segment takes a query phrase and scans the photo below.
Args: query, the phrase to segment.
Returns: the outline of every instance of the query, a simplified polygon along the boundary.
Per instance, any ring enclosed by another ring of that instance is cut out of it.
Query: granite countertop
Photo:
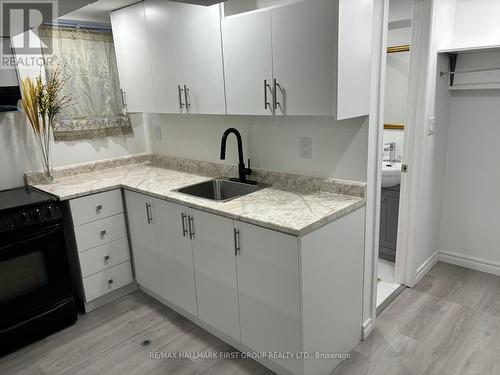
[[[61,200],[67,200],[118,188],[123,188],[194,208],[296,236],[302,236],[365,205],[365,199],[361,196],[347,195],[318,190],[310,190],[294,191],[290,189],[281,189],[272,186],[227,202],[216,202],[179,193],[171,190],[211,179],[215,176],[206,176],[144,163],[142,164],[126,165],[66,176],[58,177],[51,183],[46,183],[27,180],[31,186],[55,196]]]

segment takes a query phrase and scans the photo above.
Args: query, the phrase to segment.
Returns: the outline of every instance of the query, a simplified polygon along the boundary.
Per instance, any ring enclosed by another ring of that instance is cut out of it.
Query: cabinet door
[[[316,115],[330,116],[334,115],[336,68],[336,39],[337,31],[336,2],[329,0],[317,0],[312,2],[306,1],[291,5],[277,8],[272,11],[272,25],[273,65],[274,75],[279,85],[276,90],[277,100],[280,104],[276,110],[276,114],[297,115]]]
[[[146,21],[151,57],[152,69],[154,80],[154,91],[156,107],[156,111],[160,113],[182,113],[185,99],[183,96],[183,92],[179,90],[179,85],[183,85],[181,57],[180,58],[182,37],[179,20],[179,7],[178,3],[162,0],[147,0],[144,2],[146,17]]]
[[[126,110],[130,112],[154,112],[153,82],[152,79],[150,53],[148,43],[143,3],[139,3],[128,7],[117,10],[111,13],[111,18],[115,50],[116,55],[121,87],[124,93],[124,100],[126,104]]]
[[[238,308],[235,247],[233,225],[233,220],[199,211],[192,210],[192,214],[194,218],[194,233],[193,244],[197,295],[199,318],[224,333],[237,340],[240,339]]]
[[[339,22],[338,26],[337,71],[337,108],[336,119],[339,120],[361,116],[369,114],[370,100],[372,26],[373,6],[373,0],[338,0]]]
[[[238,115],[272,115],[272,93],[264,84],[264,79],[271,85],[272,77],[272,54],[271,31],[271,12],[264,11],[243,15],[237,15],[225,18],[222,24],[225,82],[226,90],[227,113]],[[266,106],[265,96],[270,104]]]
[[[179,39],[181,43],[182,71],[183,75],[182,84],[187,86],[187,105],[186,112],[196,114],[226,114],[225,105],[222,48],[219,4],[210,7],[179,3],[180,34]]]
[[[193,315],[197,315],[195,281],[194,277],[193,256],[190,238],[187,229],[188,226],[187,209],[183,206],[157,199],[154,199],[155,217],[154,224],[158,246],[159,257],[158,264],[160,274],[161,284],[159,293],[162,297]]]
[[[300,288],[298,242],[299,238],[240,222],[235,222],[235,226],[239,231],[239,244],[241,249],[237,258],[237,268],[241,333],[241,342],[252,349],[259,352],[299,352],[301,348],[300,333]],[[297,362],[288,360],[277,361],[291,371],[297,373]]]
[[[158,267],[159,256],[157,249],[154,233],[153,224],[154,216],[152,204],[152,198],[144,195],[128,191],[125,192],[128,225],[132,255],[136,279],[139,284],[157,293],[160,280],[160,270]]]

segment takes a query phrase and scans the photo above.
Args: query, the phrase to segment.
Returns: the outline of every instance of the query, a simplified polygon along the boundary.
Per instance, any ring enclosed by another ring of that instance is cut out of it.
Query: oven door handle
[[[60,224],[56,224],[49,227],[37,230],[32,231],[25,235],[18,241],[4,245],[5,246],[0,246],[0,251],[5,250],[3,249],[19,246],[32,241],[55,234],[60,233],[62,234],[62,227]]]

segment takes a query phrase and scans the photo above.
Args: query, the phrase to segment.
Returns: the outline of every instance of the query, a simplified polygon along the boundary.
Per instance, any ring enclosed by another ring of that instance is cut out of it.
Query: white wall
[[[500,1],[490,0],[456,0],[456,8],[454,22],[453,36],[451,43],[451,47],[462,47],[488,45],[500,45]]]
[[[466,90],[459,92],[445,92],[440,96],[449,103],[447,142],[439,240],[440,257],[444,260],[489,272],[500,274],[500,254],[498,250],[498,213],[500,209],[500,201],[496,199],[500,177],[500,170],[497,165],[500,158],[498,143],[500,136],[500,127],[498,126],[500,94],[498,90]],[[493,45],[500,44],[500,2],[484,0],[457,0],[455,13],[452,21],[453,35],[441,48]],[[478,55],[473,58],[484,60],[474,62],[478,65],[491,66],[496,64],[498,55],[493,56],[489,62],[487,55]],[[441,69],[447,68],[444,63]]]
[[[327,117],[261,117],[239,116],[215,116],[147,115],[152,137],[152,152],[175,156],[219,162],[220,142],[223,131],[230,127],[237,127],[241,132],[244,140],[245,158],[252,158],[252,167],[322,177],[332,177],[362,181],[366,181],[367,141],[368,121],[366,117],[342,121],[337,121]],[[312,137],[312,159],[300,159],[300,137]],[[227,163],[234,164],[237,160],[236,144],[235,139],[229,139],[228,144]],[[156,139],[156,126],[162,128],[162,140]]]
[[[498,241],[500,202],[498,195],[500,183],[500,150],[498,143],[500,136],[500,127],[498,121],[500,117],[500,92],[496,91],[476,91],[458,92],[452,95],[446,162],[446,169],[442,210],[443,210],[440,237],[440,250],[463,256],[500,264],[500,255]]]
[[[39,155],[33,145],[33,137],[31,129],[23,112],[16,113],[11,112],[0,114],[0,190],[11,188],[23,185],[23,176],[26,171],[40,170]],[[138,153],[147,152],[145,133],[141,115],[132,115],[134,135],[130,136],[110,137],[96,140],[72,142],[54,142],[52,148],[52,158],[53,166],[58,166],[93,161]]]
[[[415,63],[419,60],[420,70],[418,74],[410,72],[411,78],[410,85],[418,95],[413,99],[416,105],[408,131],[414,138],[411,144],[406,142],[405,148],[412,159],[409,166],[410,170],[402,179],[406,196],[402,201],[408,211],[408,217],[397,236],[401,238],[401,230],[408,231],[407,242],[400,244],[408,248],[408,272],[406,281],[412,287],[429,269],[436,260],[439,247],[439,231],[444,177],[444,163],[446,151],[449,104],[449,98],[445,80],[438,80],[438,71],[446,67],[446,60],[438,60],[437,50],[449,41],[452,31],[454,12],[454,1],[424,0],[416,2],[413,25],[414,30],[421,30],[426,36],[426,31],[431,30],[428,39],[414,32],[412,38],[412,57],[415,53]],[[433,135],[428,133],[428,122],[431,117],[436,117],[436,129]],[[419,51],[415,48],[421,41],[424,51]]]

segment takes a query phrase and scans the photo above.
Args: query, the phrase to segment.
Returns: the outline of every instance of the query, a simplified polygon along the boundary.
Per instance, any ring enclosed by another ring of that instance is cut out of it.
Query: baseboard
[[[372,318],[369,318],[363,323],[362,328],[362,339],[365,340],[366,340],[373,330],[374,328],[374,326]]]
[[[439,253],[440,252],[436,251],[417,269],[415,283],[416,284],[423,278],[438,261],[438,257]]]
[[[451,252],[445,251],[439,251],[439,261],[483,272],[495,275],[500,277],[500,263],[498,263],[479,258],[467,256]]]

